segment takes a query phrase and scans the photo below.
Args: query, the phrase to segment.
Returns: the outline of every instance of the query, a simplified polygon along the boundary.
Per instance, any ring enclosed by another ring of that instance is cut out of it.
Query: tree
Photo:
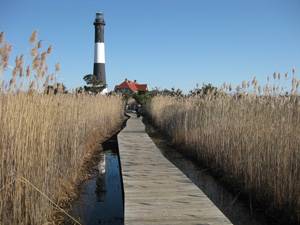
[[[180,89],[179,88],[177,89],[173,88],[169,89],[164,88],[166,89],[160,90],[160,89],[156,87],[156,88],[150,91],[150,94],[153,96],[159,95],[172,96],[180,97],[184,96],[183,91]]]
[[[195,95],[204,96],[210,94],[212,94],[213,92],[214,95],[217,94],[218,90],[218,88],[214,86],[210,83],[206,84],[203,84],[201,88],[200,89],[197,83],[196,88],[194,88],[194,89],[190,91],[190,95],[195,96]]]
[[[137,92],[139,93],[135,93],[132,95],[132,99],[133,97],[138,103],[142,105],[146,104],[146,103],[150,98],[151,100],[152,95],[151,97],[151,93],[147,92]]]
[[[92,74],[88,74],[83,77],[83,80],[86,82],[87,86],[84,86],[84,90],[87,92],[91,92],[95,94],[102,92],[106,87],[102,82],[98,80],[96,76]]]

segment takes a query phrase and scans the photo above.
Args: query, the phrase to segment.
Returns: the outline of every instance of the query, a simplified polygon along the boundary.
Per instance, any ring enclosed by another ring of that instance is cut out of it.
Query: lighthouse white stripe
[[[105,48],[104,43],[101,43],[97,42],[96,44],[95,42],[95,46],[94,51],[95,49],[94,56],[94,63],[105,63]]]

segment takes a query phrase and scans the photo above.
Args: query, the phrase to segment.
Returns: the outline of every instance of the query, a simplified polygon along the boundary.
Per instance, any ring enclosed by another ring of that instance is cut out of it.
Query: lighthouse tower
[[[105,55],[104,34],[104,28],[105,24],[104,17],[103,13],[97,11],[96,16],[94,23],[95,31],[95,37],[94,58],[94,63],[93,74],[100,83],[104,86],[104,90],[101,92],[103,93],[107,92],[106,76],[105,71]]]

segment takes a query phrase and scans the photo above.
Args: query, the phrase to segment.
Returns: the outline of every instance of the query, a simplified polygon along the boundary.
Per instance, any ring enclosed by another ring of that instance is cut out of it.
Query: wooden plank
[[[131,117],[127,122],[127,126],[118,135],[118,139],[121,163],[124,187],[125,199],[125,225],[146,225],[150,224],[173,225],[227,225],[231,223],[223,214],[208,198],[199,188],[195,185],[176,167],[164,157],[145,131],[145,127],[140,118],[131,115]]]

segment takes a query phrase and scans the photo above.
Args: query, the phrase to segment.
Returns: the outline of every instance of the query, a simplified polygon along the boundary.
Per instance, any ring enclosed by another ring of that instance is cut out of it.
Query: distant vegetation
[[[188,96],[176,95],[158,95],[150,100],[146,106],[147,112],[154,124],[167,134],[172,140],[175,145],[180,146],[183,152],[193,156],[200,161],[216,171],[223,171],[227,179],[236,183],[240,190],[259,200],[264,206],[266,210],[279,209],[288,218],[300,221],[300,135],[300,98],[298,94],[299,81],[296,77],[294,68],[291,74],[286,73],[283,77],[280,73],[274,73],[272,80],[268,78],[267,84],[261,88],[256,78],[248,82],[244,81],[241,85],[234,88],[229,84],[225,84],[219,89],[207,85],[193,90]],[[291,83],[290,91],[284,85],[280,88],[280,83]]]
[[[169,89],[163,89],[155,88],[149,91],[143,92],[139,92],[128,95],[124,95],[125,98],[130,98],[130,97],[134,98],[137,102],[143,105],[144,105],[152,98],[156,96],[164,96],[181,97],[196,96],[205,95],[212,92],[217,93],[218,89],[211,84],[210,83],[208,84],[204,84],[200,89],[198,85],[192,90],[187,94],[184,94],[182,90],[177,88],[178,89],[173,88]]]
[[[118,129],[123,118],[123,102],[121,97],[113,96],[108,97],[104,96],[66,93],[64,86],[57,83],[55,76],[60,70],[60,65],[56,63],[55,72],[49,74],[46,60],[52,50],[51,45],[43,52],[41,42],[37,40],[37,35],[35,31],[29,40],[32,46],[31,52],[32,64],[26,66],[23,54],[16,58],[14,67],[9,68],[9,59],[12,48],[4,39],[4,33],[0,34],[0,68],[2,72],[11,69],[12,77],[1,78],[0,104],[0,224],[45,224],[49,221],[60,221],[61,217],[53,213],[62,210],[57,207],[65,207],[74,194],[75,186],[84,176],[83,165],[92,155],[99,143]]]
[[[84,76],[83,79],[86,83],[87,85],[84,86],[83,89],[86,93],[87,92],[95,94],[100,93],[105,89],[105,85],[100,81],[98,81],[95,75],[91,74],[88,74]]]

